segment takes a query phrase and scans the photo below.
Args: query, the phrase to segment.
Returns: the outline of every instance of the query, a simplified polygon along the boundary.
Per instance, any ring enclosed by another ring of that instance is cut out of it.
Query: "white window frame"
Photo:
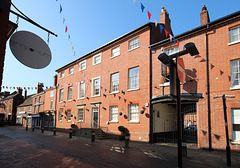
[[[116,57],[120,55],[120,46],[118,46],[114,48],[111,50],[111,58],[112,58]]]
[[[175,47],[167,48],[165,52],[167,55],[171,55],[175,53],[179,52],[179,47],[177,46],[173,46]]]
[[[59,111],[59,116],[58,121],[62,121],[63,109],[64,108],[60,108]]]
[[[49,109],[52,110],[53,108],[53,100],[50,101],[50,105]]]
[[[86,69],[87,64],[86,66],[86,60],[83,61],[82,60],[79,64],[79,71]],[[83,64],[85,64],[85,67],[82,67]]]
[[[81,84],[79,81],[78,86],[78,99],[84,99],[85,97],[85,82],[81,82]],[[84,86],[83,91],[84,92],[82,98],[81,95],[82,94],[81,90],[82,86],[83,88]]]
[[[101,88],[101,80],[100,75],[99,77],[93,78],[92,81],[92,97],[95,97],[100,96]],[[95,86],[95,80],[98,80],[99,78],[99,94],[95,94],[95,89],[96,91]]]
[[[233,27],[229,29],[229,41],[228,45],[235,44],[235,43],[239,43],[240,41],[240,25]],[[236,33],[237,39],[233,41],[232,37],[233,39],[232,32],[234,31],[236,30],[237,31],[237,35]]]
[[[129,122],[139,122],[139,104],[135,103],[137,104],[129,104],[128,107]],[[134,110],[135,107],[133,106],[137,106],[136,110],[135,108]],[[133,116],[134,115],[136,116]],[[133,118],[134,117],[136,118]]]
[[[70,122],[71,120],[71,110],[69,108],[67,111],[67,121]]]
[[[231,88],[229,89],[240,89],[240,59],[236,60],[230,61],[231,75]],[[234,83],[234,81],[238,81],[238,84],[233,85]],[[235,68],[236,72],[233,72]],[[234,65],[235,64],[237,65]]]
[[[139,67],[134,67],[135,68],[130,68],[128,71],[128,91],[135,90],[139,89]],[[134,69],[137,69],[138,68],[138,74],[136,75],[130,76],[130,71]],[[135,81],[136,81],[134,85],[135,85],[133,88],[132,84],[133,86],[132,82]]]
[[[68,101],[72,101],[73,87],[74,86],[69,86],[68,89],[68,95],[67,99]],[[71,93],[70,91],[71,88]]]
[[[93,57],[93,65],[96,65],[101,63],[101,61],[102,53],[100,53],[94,56]],[[95,62],[95,59],[99,57],[100,58],[100,62]]]
[[[63,102],[64,89],[60,89],[59,94],[59,102]]]
[[[84,107],[78,107],[77,117],[77,121],[80,122],[84,122],[84,118],[85,114],[84,116],[85,111]],[[80,120],[80,111],[78,110],[82,110],[82,117]]]
[[[54,97],[54,91],[50,91],[50,97]]]
[[[240,109],[231,109],[232,121],[232,139],[233,141],[231,142],[235,142],[239,144],[240,144],[240,130],[238,131],[234,131],[234,125],[240,125]]]
[[[116,105],[114,106],[110,106],[109,110],[110,112],[110,122],[118,122],[118,106]]]
[[[30,112],[32,108],[30,107],[32,106],[29,106],[29,110]]]
[[[110,78],[111,82],[111,86],[110,84],[111,89],[110,87],[111,93],[118,93],[119,91],[119,72],[118,72],[116,73],[111,74],[111,78],[110,76],[111,80]],[[116,81],[116,78],[113,82],[113,75],[115,75],[118,74],[118,78]],[[116,91],[114,86],[116,86],[113,84],[117,82],[118,84],[117,89]]]
[[[64,78],[65,76],[65,72],[63,71],[61,72],[60,73],[60,79]]]
[[[139,37],[137,37],[129,41],[128,45],[130,45],[128,47],[129,51],[133,50],[140,47],[140,41]]]
[[[72,75],[74,72],[74,67],[70,67],[72,68],[69,68],[69,75]]]

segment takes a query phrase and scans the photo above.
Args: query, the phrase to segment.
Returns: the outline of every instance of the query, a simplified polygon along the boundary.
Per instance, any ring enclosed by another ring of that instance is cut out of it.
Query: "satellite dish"
[[[31,68],[38,69],[44,68],[44,67],[48,66],[51,61],[51,52],[48,46],[45,41],[38,36],[30,32],[26,31],[18,31],[11,36],[9,44],[12,52],[16,59],[23,64]]]

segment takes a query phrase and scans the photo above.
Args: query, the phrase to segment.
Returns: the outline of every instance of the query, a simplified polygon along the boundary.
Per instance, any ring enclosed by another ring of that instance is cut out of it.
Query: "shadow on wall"
[[[189,93],[197,93],[198,84],[198,80],[197,75],[196,76],[197,71],[194,67],[193,70],[187,69],[185,70],[186,76],[186,83],[183,84],[183,90],[184,90]]]

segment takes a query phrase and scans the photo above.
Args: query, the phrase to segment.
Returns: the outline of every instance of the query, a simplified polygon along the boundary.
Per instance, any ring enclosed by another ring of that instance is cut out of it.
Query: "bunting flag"
[[[68,34],[68,39],[70,39],[70,34]]]
[[[63,25],[65,22],[65,17],[63,15]]]
[[[177,39],[173,38],[174,40],[174,44],[176,44],[176,40]]]
[[[65,34],[68,30],[67,26],[66,25],[65,32]]]
[[[145,8],[141,2],[141,8],[143,14]]]
[[[165,33],[167,39],[168,33],[168,32],[165,28]]]
[[[170,35],[169,33],[170,39],[171,42],[173,37],[171,34]]]
[[[158,23],[156,19],[154,17],[155,27],[157,27]]]
[[[148,11],[147,10],[149,21],[151,17],[151,13]]]
[[[178,40],[177,42],[178,48],[180,44],[180,43]]]
[[[60,3],[60,14],[62,11],[62,7]]]
[[[160,28],[161,34],[163,29],[163,28],[160,24]]]

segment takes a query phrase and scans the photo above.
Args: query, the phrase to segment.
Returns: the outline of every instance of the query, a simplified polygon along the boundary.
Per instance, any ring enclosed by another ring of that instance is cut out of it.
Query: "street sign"
[[[185,67],[183,60],[181,57],[178,57],[177,60],[177,71],[179,79],[182,84],[184,84],[186,78]]]

